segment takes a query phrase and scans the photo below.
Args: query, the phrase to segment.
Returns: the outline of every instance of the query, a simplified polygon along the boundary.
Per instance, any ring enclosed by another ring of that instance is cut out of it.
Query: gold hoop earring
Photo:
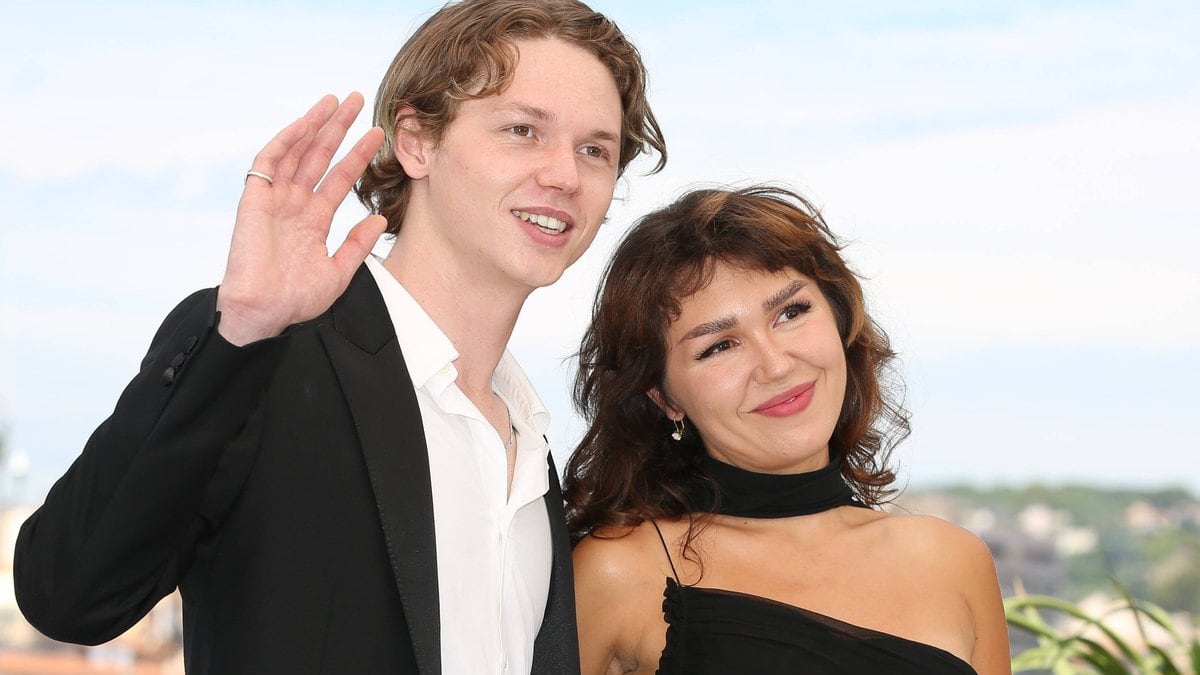
[[[681,441],[685,428],[683,421],[681,420],[672,420],[674,425],[675,429],[671,434],[671,438],[676,441]]]

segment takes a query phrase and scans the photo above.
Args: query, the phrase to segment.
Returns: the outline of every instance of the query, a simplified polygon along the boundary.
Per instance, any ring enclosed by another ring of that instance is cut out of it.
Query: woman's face
[[[682,302],[680,316],[668,327],[665,391],[653,390],[649,394],[673,420],[686,416],[686,423],[699,431],[710,456],[745,469],[768,473],[796,473],[821,468],[829,462],[828,444],[841,411],[846,387],[845,356],[832,310],[814,280],[789,268],[779,272],[750,271],[718,262],[710,284]]]

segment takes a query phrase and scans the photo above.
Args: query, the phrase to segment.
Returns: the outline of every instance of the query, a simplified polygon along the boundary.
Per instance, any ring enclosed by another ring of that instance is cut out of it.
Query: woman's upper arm
[[[577,545],[573,554],[581,670],[584,675],[591,675],[628,672],[637,668],[636,642],[647,617],[642,615],[661,605],[661,589],[656,597],[653,590],[645,587],[646,577],[641,573],[645,562],[636,536],[624,532],[621,536],[599,538],[590,535]]]
[[[994,562],[986,543],[971,534],[964,558],[969,564],[969,574],[966,581],[966,592],[975,626],[975,644],[970,663],[980,675],[1011,675],[1011,658],[1006,619]]]
[[[621,630],[620,599],[626,591],[622,587],[618,552],[609,549],[621,547],[611,540],[596,539],[590,536],[579,543],[573,552],[577,619],[579,634],[581,673],[585,675],[593,675],[612,672],[619,646]]]

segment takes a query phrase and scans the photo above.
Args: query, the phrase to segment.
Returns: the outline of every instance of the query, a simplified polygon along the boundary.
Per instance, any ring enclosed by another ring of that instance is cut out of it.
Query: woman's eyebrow
[[[680,343],[693,339],[731,329],[737,326],[737,320],[731,315],[700,324],[690,330],[680,339]],[[807,285],[807,281],[798,279],[793,281],[763,302],[764,311],[771,312],[784,304],[797,292]]]
[[[793,295],[808,284],[805,280],[798,279],[793,281],[787,286],[763,302],[763,308],[765,312],[770,312],[778,308],[788,301]]]
[[[693,339],[731,329],[737,325],[737,320],[732,317],[725,317],[700,324],[692,329],[680,339],[680,343]]]

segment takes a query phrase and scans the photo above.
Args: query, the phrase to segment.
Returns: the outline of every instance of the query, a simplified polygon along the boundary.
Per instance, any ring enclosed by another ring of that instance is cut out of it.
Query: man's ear
[[[433,144],[427,138],[413,108],[408,106],[398,109],[395,121],[393,151],[408,177],[414,180],[420,180],[429,174],[429,157]]]
[[[685,416],[684,412],[673,404],[662,392],[657,386],[647,391],[646,394],[666,415],[670,419],[674,421],[681,421]]]

